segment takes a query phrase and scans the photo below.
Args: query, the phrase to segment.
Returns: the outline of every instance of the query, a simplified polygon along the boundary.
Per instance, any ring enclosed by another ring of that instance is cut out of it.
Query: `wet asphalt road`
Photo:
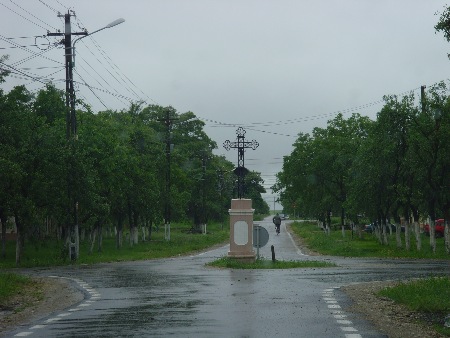
[[[33,323],[8,332],[6,336],[53,337],[284,337],[385,337],[360,316],[349,312],[350,301],[339,288],[344,285],[379,280],[394,280],[435,275],[448,275],[450,271],[449,261],[386,260],[378,259],[350,259],[330,257],[314,257],[303,255],[286,230],[283,222],[281,235],[276,236],[274,227],[269,218],[268,222],[256,222],[269,230],[270,238],[268,244],[259,251],[261,256],[271,258],[270,246],[274,244],[277,260],[325,260],[337,263],[337,268],[273,270],[222,270],[205,267],[205,263],[228,254],[228,246],[193,256],[149,261],[103,264],[93,266],[53,268],[33,271],[35,275],[67,278],[86,295],[84,301],[69,308]]]

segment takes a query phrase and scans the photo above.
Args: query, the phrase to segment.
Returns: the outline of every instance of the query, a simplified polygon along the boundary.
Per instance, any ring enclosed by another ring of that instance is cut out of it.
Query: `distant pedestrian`
[[[277,212],[276,214],[273,218],[273,223],[274,223],[276,227],[276,231],[278,235],[280,232],[281,218]]]

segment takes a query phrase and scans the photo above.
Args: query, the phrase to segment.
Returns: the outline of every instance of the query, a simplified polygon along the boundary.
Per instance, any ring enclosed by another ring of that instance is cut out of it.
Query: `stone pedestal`
[[[256,256],[253,250],[253,219],[254,209],[251,208],[253,202],[249,199],[233,199],[231,202],[231,209],[229,209],[230,219],[230,250],[228,253],[228,257],[233,258],[247,262],[254,262],[256,257]]]

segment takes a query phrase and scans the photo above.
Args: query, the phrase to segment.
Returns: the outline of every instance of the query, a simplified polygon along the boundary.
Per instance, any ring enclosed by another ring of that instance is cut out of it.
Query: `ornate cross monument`
[[[250,141],[245,141],[245,135],[246,131],[240,126],[236,131],[237,137],[237,141],[233,142],[226,140],[223,145],[226,150],[230,150],[230,148],[238,148],[238,166],[234,171],[238,178],[238,197],[240,200],[243,196],[244,177],[248,172],[244,165],[244,155],[245,149],[250,148],[254,150],[259,146],[258,142],[254,140]]]
[[[226,150],[233,148],[238,148],[238,166],[234,171],[238,178],[238,199],[232,199],[229,211],[230,217],[230,250],[228,256],[239,260],[251,262],[255,260],[256,256],[253,250],[253,217],[254,209],[252,209],[252,203],[251,199],[243,199],[244,185],[244,176],[249,172],[244,166],[244,157],[245,149],[250,148],[254,150],[260,145],[254,140],[250,142],[245,140],[245,135],[246,131],[241,127],[236,130],[237,136],[237,142],[225,141],[223,145]]]

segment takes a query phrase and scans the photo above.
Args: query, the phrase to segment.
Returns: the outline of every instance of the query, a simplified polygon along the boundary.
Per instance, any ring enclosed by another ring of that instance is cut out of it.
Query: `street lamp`
[[[84,32],[80,33],[71,33],[70,24],[70,13],[65,16],[66,24],[66,39],[65,43],[66,47],[66,103],[69,103],[67,121],[67,135],[69,140],[71,135],[76,142],[77,138],[77,128],[75,100],[75,93],[73,81],[73,68],[75,65],[75,46],[76,42],[84,38],[100,31],[104,29],[113,27],[125,21],[123,18],[118,19],[99,29],[91,33]],[[77,198],[72,196],[71,188],[69,186],[69,198],[73,197],[75,207],[73,212],[74,214],[74,230],[75,244],[71,241],[69,250],[73,247],[74,255],[72,255],[72,251],[69,251],[70,254],[72,259],[77,259],[79,255],[78,218],[78,203]],[[83,35],[74,41],[71,45],[71,35]]]
[[[122,23],[126,20],[122,18],[120,18],[113,21],[104,27],[97,30],[91,33],[87,33],[86,35],[82,36],[79,38],[74,40],[72,47],[73,61],[73,67],[75,67],[75,46],[76,42],[88,36],[90,36],[102,30],[113,27]]]
[[[71,53],[71,62],[68,62],[69,66],[68,73],[69,84],[68,93],[69,91],[70,111],[69,125],[68,135],[72,134],[72,135],[76,137],[77,130],[76,129],[75,104],[75,92],[73,84],[73,69],[75,66],[75,44],[80,40],[88,36],[90,36],[104,29],[113,27],[126,21],[122,18],[120,18],[115,20],[107,25],[91,33],[85,32],[85,34],[77,39],[73,41]]]

